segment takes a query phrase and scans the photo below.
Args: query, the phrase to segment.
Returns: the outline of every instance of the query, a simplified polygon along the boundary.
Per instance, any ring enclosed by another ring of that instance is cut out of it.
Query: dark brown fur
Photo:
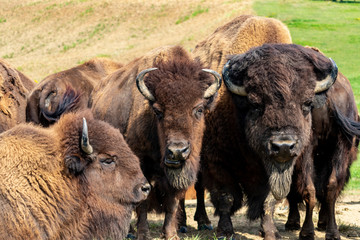
[[[99,83],[99,81],[122,66],[123,65],[104,58],[95,58],[85,63],[67,70],[50,75],[41,81],[31,92],[27,101],[26,114],[27,114],[26,118],[28,122],[33,122],[44,126],[48,126],[53,123],[59,118],[61,114],[56,115],[59,111],[60,102],[63,98],[67,88],[70,87],[80,94],[79,96],[78,103],[75,108],[67,109],[63,112],[79,109],[84,109],[88,107],[91,92],[95,86]]]
[[[260,46],[265,43],[290,43],[292,42],[289,30],[282,22],[276,19],[249,15],[241,15],[228,23],[218,28],[209,36],[204,40],[197,44],[193,52],[194,56],[202,61],[207,66],[219,72],[221,72],[224,65],[227,61],[227,57],[230,55],[244,53],[254,47]],[[195,186],[197,191],[197,200],[198,204],[196,210],[195,219],[198,223],[198,227],[199,229],[212,227],[205,210],[203,197],[203,188],[198,182]],[[224,84],[219,91],[219,95],[218,100],[220,101],[226,93],[226,88]],[[186,220],[182,220],[184,226]],[[199,196],[198,192],[202,192]],[[220,132],[216,131],[218,135]]]
[[[334,105],[338,106],[343,110],[342,114],[356,125],[357,117],[357,112],[350,86],[346,86],[347,91],[337,100],[335,92],[341,83],[337,83],[325,93],[315,95],[314,91],[315,83],[330,73],[332,63],[325,56],[313,50],[296,45],[281,44],[265,45],[255,48],[242,55],[236,55],[231,58],[229,70],[229,77],[233,83],[244,86],[248,94],[245,98],[226,91],[220,97],[216,109],[206,117],[206,123],[207,129],[204,134],[202,153],[202,166],[204,179],[206,187],[210,189],[212,201],[216,209],[216,214],[220,215],[218,231],[227,235],[233,234],[233,230],[230,217],[242,204],[242,192],[246,195],[248,210],[247,216],[252,220],[265,215],[263,206],[270,192],[277,198],[284,198],[290,189],[292,172],[295,168],[296,183],[297,189],[307,204],[308,213],[300,237],[311,239],[312,212],[315,202],[314,168],[313,149],[317,147],[313,140],[327,134],[328,129],[318,128],[325,123],[329,124],[329,130],[335,139],[322,138],[326,144],[334,143],[334,150],[340,143],[340,148],[333,154],[329,153],[337,162],[333,169],[341,172],[338,179],[334,181],[331,176],[331,171],[326,173],[319,190],[330,182],[339,191],[343,188],[343,184],[348,177],[348,169],[355,156],[354,137],[354,128],[350,141],[345,140],[341,125],[332,119],[335,111]],[[293,136],[298,140],[295,149],[296,156],[283,164],[278,164],[268,152],[267,147],[270,139],[282,132]],[[267,239],[275,239],[278,234],[275,227],[270,219],[263,219],[263,230]],[[315,168],[319,160],[315,159]],[[351,106],[346,109],[340,106]],[[335,193],[331,198],[336,199]],[[311,111],[312,107],[317,108]]]
[[[165,212],[165,220],[163,229],[166,239],[173,237],[177,238],[176,233],[177,220],[176,214],[179,198],[184,195],[187,188],[196,181],[196,176],[199,169],[199,159],[202,137],[205,125],[202,111],[210,111],[214,97],[203,99],[204,92],[214,80],[211,75],[202,71],[202,66],[198,61],[194,61],[182,47],[174,47],[165,47],[153,50],[144,56],[133,61],[105,79],[95,92],[93,100],[93,111],[95,116],[108,122],[120,129],[129,145],[136,155],[140,158],[142,170],[154,189],[151,193],[147,201],[138,208],[138,239],[147,239],[149,232],[146,217],[146,212],[153,209],[159,212]],[[166,166],[164,162],[168,145],[177,140],[189,142],[191,147],[190,155],[180,168],[171,168]],[[136,87],[135,78],[141,71],[151,67],[155,67],[159,69],[148,73],[144,81],[156,99],[155,101],[147,101]]]
[[[326,92],[327,103],[323,106],[312,111],[313,136],[312,144],[313,146],[313,164],[315,169],[312,173],[314,176],[314,185],[316,192],[316,198],[320,202],[321,206],[318,223],[318,228],[322,230],[326,230],[326,239],[340,239],[340,237],[335,218],[335,203],[337,199],[350,177],[350,166],[356,159],[358,143],[355,136],[360,136],[360,126],[358,113],[349,80],[339,72],[336,83]],[[288,197],[290,208],[289,216],[286,225],[287,229],[292,230],[300,228],[300,218],[297,203],[302,200],[301,194],[306,192],[306,185],[302,182],[303,175],[308,174],[303,168],[300,163],[297,163],[294,176],[292,189]],[[302,238],[308,237],[313,238],[313,228],[312,224],[303,225]]]
[[[26,98],[30,90],[35,86],[35,82],[32,81],[23,74],[18,71],[9,65],[4,61],[0,59],[0,133],[9,129],[17,124],[25,121],[25,116]]]
[[[5,132],[0,135],[0,205],[0,239],[123,239],[127,233],[134,205],[146,198],[147,194],[142,187],[146,186],[147,182],[140,168],[138,159],[131,151],[119,131],[106,123],[93,118],[91,112],[88,110],[84,112],[66,114],[55,124],[47,129],[29,124],[21,124]],[[80,147],[80,136],[82,132],[82,120],[83,116],[87,120],[89,131],[89,139],[94,151],[91,155],[85,154]]]

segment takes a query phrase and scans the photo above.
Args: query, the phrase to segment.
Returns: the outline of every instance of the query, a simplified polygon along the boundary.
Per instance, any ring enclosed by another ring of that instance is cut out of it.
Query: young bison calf
[[[57,123],[47,129],[28,124],[21,124],[1,134],[0,141],[0,239],[123,239],[127,232],[133,207],[148,196],[150,186],[141,171],[138,159],[130,150],[119,131],[104,122],[94,119],[89,110],[82,112],[65,114]]]

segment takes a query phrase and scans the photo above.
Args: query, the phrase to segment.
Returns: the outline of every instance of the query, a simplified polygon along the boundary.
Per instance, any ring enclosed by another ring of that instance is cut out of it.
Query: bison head
[[[45,78],[40,84],[36,86],[30,94],[27,100],[26,113],[26,120],[29,122],[34,122],[45,127],[49,126],[58,120],[63,113],[70,111],[74,111],[78,109],[86,109],[88,105],[88,101],[90,92],[89,87],[83,87],[83,89],[79,86],[64,79],[50,78]],[[75,94],[76,96],[76,101],[73,101]],[[69,102],[71,100],[71,105]]]
[[[160,149],[162,157],[162,165],[169,181],[172,186],[178,189],[184,189],[195,182],[199,166],[200,151],[202,143],[202,138],[205,127],[204,118],[204,113],[211,110],[214,105],[214,100],[221,83],[221,78],[219,74],[211,70],[203,69],[200,63],[189,58],[177,58],[179,59],[157,63],[154,68],[143,70],[137,77],[136,81],[139,90],[145,98],[149,101],[157,121],[157,127]],[[144,78],[147,73],[146,80]]]
[[[313,107],[318,107],[325,103],[326,99],[325,91],[336,81],[337,69],[334,61],[315,51],[298,45],[284,44],[273,44],[255,48],[244,54],[233,56],[223,68],[223,79],[234,100],[237,110],[237,116],[249,147],[262,161],[269,176],[269,185],[274,196],[278,199],[284,198],[290,190],[291,178],[294,165],[298,158],[301,162],[301,157],[311,143],[312,129],[312,122],[311,111]]]
[[[97,120],[93,118],[91,113],[88,109],[87,111],[78,113],[70,113],[63,115],[56,127],[62,134],[60,138],[62,153],[68,173],[78,179],[84,191],[97,198],[101,202],[120,205],[124,206],[128,206],[128,210],[132,210],[132,206],[145,199],[150,191],[150,187],[141,170],[138,158],[135,156],[127,145],[120,132],[103,121]]]

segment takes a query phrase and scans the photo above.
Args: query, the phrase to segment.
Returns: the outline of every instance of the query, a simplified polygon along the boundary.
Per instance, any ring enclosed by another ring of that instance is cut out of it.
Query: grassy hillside
[[[0,10],[0,56],[32,79],[39,81],[48,75],[73,66],[97,56],[109,57],[115,60],[125,63],[154,48],[165,45],[180,44],[189,49],[199,41],[212,32],[218,27],[238,15],[246,13],[252,13],[250,0],[214,0],[210,1],[200,0],[177,1],[157,0],[142,1],[138,0],[43,0],[16,0],[6,1],[2,0]]]

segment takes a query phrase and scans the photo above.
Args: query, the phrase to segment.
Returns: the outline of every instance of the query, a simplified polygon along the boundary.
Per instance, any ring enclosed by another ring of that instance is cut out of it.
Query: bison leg
[[[327,187],[326,204],[327,213],[326,234],[326,240],[336,240],[340,239],[340,235],[337,226],[335,218],[335,204],[337,197],[339,193],[339,188],[336,176],[336,171],[334,168],[331,173]]]
[[[215,206],[217,205],[217,210],[219,214],[219,220],[217,230],[217,234],[221,236],[231,237],[234,233],[233,227],[231,219],[231,210],[234,200],[234,198],[231,194],[227,193],[221,193],[219,196],[217,204]]]
[[[328,212],[327,205],[325,201],[322,201],[321,203],[321,207],[319,213],[319,218],[317,226],[319,231],[325,231],[326,229],[328,217]]]
[[[310,176],[307,176],[306,187],[303,193],[303,199],[305,200],[306,204],[306,214],[303,226],[300,232],[299,237],[301,240],[313,240],[315,234],[314,229],[314,225],[312,220],[313,214],[313,210],[316,204],[315,189],[313,182]]]
[[[185,198],[181,198],[179,202],[178,217],[179,221],[178,225],[179,227],[179,231],[182,233],[186,233],[187,231],[187,223],[186,225],[187,220],[185,208]]]
[[[173,240],[178,240],[179,238],[177,235],[177,211],[179,208],[179,200],[172,195],[168,194],[170,196],[166,196],[165,203],[164,202],[165,208],[165,218],[162,231],[164,236],[166,240],[170,239]]]
[[[212,230],[213,228],[206,212],[205,205],[205,190],[203,186],[202,180],[201,173],[199,173],[198,180],[195,184],[196,195],[197,197],[197,202],[196,211],[194,216],[194,220],[198,222],[198,230]]]
[[[265,240],[271,240],[280,239],[281,237],[274,223],[273,218],[275,207],[277,200],[275,200],[272,194],[269,194],[264,204],[264,208],[265,212],[264,216],[261,217],[261,233]]]
[[[144,240],[151,239],[150,234],[149,227],[147,219],[148,202],[149,201],[145,200],[136,208],[137,218],[137,239],[140,240]]]
[[[288,231],[299,230],[300,228],[300,215],[298,207],[298,203],[302,201],[301,197],[296,191],[293,186],[296,184],[291,184],[293,185],[291,190],[288,196],[287,197],[289,204],[289,210],[288,219],[285,225],[285,229]]]

